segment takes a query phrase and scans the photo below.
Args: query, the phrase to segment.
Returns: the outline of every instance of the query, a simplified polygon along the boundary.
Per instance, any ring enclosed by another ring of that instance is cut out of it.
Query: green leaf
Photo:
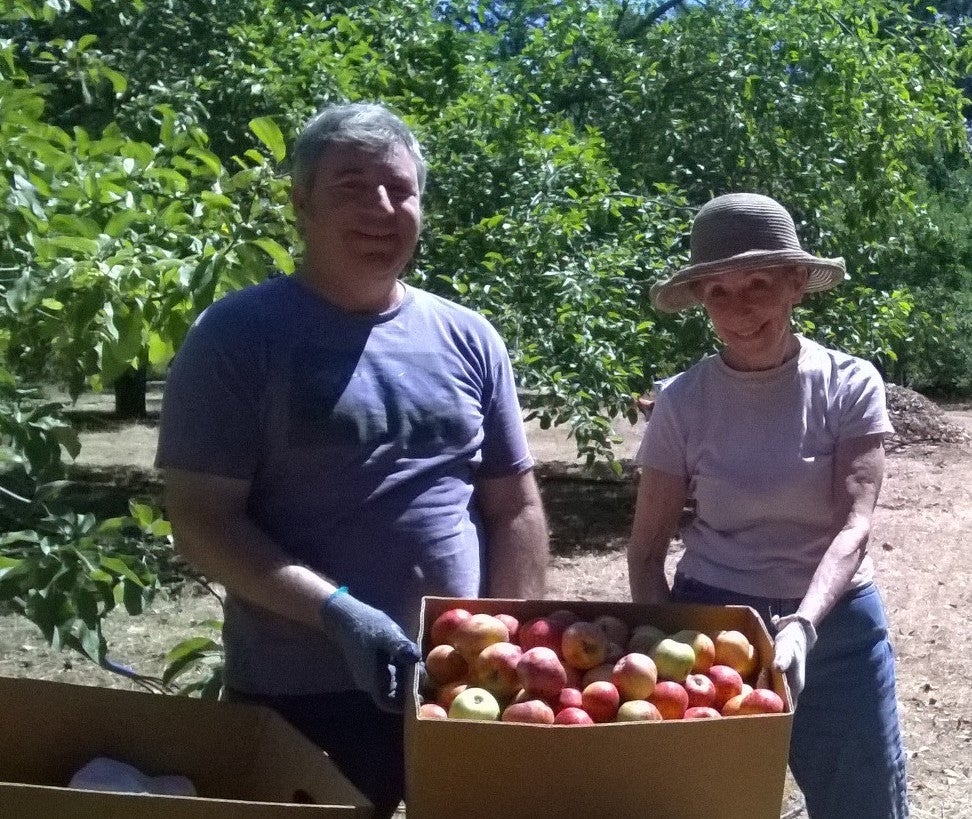
[[[286,274],[292,274],[295,269],[295,265],[291,255],[286,249],[273,239],[266,237],[261,237],[250,241],[250,243],[264,251],[273,261],[277,268]]]
[[[273,118],[266,116],[250,120],[249,128],[272,154],[279,163],[286,157],[286,148],[283,134]]]

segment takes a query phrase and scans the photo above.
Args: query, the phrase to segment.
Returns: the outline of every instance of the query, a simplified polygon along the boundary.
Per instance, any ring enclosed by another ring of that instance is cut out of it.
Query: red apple
[[[611,680],[618,689],[623,701],[634,700],[645,700],[653,692],[657,679],[657,670],[653,660],[646,655],[636,652],[631,652],[620,658],[612,669]]]
[[[560,656],[562,636],[566,625],[560,623],[547,617],[537,617],[522,624],[517,632],[518,641],[521,647],[525,651],[535,647],[548,647]]]
[[[583,704],[581,689],[573,687],[564,687],[561,691],[556,700],[555,707],[556,712],[570,707],[581,708]]]
[[[551,701],[556,700],[566,683],[567,675],[558,655],[550,648],[538,646],[523,652],[516,668],[519,683],[525,691],[539,698]]]
[[[782,713],[786,707],[782,698],[774,691],[764,688],[756,688],[742,699],[737,713],[741,715],[756,714],[775,714]]]
[[[554,724],[567,725],[593,725],[594,721],[588,713],[579,707],[568,707],[559,711],[555,716]]]
[[[647,700],[656,706],[664,719],[681,719],[688,707],[688,695],[684,687],[679,683],[673,681],[664,680],[657,682],[652,693]]]
[[[594,624],[602,630],[610,643],[615,643],[619,646],[626,646],[630,635],[630,630],[626,622],[620,618],[610,614],[606,614],[597,617],[593,620]]]
[[[451,643],[453,633],[457,625],[472,616],[470,612],[463,608],[452,608],[439,615],[432,624],[430,632],[431,646]]]
[[[479,653],[488,645],[499,642],[509,642],[509,634],[505,625],[491,614],[477,613],[458,623],[452,635],[452,643],[471,667]]]
[[[476,657],[471,668],[471,678],[478,685],[501,699],[512,697],[521,688],[517,672],[517,665],[523,652],[519,646],[509,642],[497,642],[486,646]]]
[[[727,701],[742,692],[743,681],[741,676],[737,670],[725,665],[715,664],[708,670],[707,675],[715,685],[716,695],[714,707],[721,710]]]
[[[635,699],[620,704],[615,720],[616,722],[637,721],[659,721],[663,719],[662,715],[656,706],[647,700]]]
[[[582,707],[596,723],[612,722],[617,714],[620,703],[620,696],[618,690],[612,683],[603,681],[596,681],[585,687],[582,692]]]
[[[517,642],[516,636],[519,628],[519,620],[515,617],[509,614],[501,613],[494,616],[506,625],[509,633],[509,640],[512,642]]]
[[[563,633],[561,644],[561,654],[566,664],[582,670],[590,669],[605,662],[608,651],[608,641],[602,630],[593,623],[586,621],[578,621],[568,626]]]
[[[737,694],[724,703],[721,708],[721,712],[724,717],[736,716],[739,712],[739,708],[746,694]]]
[[[721,718],[722,714],[714,708],[707,706],[694,706],[686,709],[683,719],[698,719]]]
[[[460,653],[450,644],[439,644],[430,649],[425,660],[426,669],[433,683],[439,686],[461,679],[468,673],[468,665]]]
[[[508,722],[536,723],[541,724],[553,724],[555,717],[554,712],[548,704],[538,699],[532,699],[519,702],[515,702],[506,707],[501,716],[501,721]]]
[[[448,719],[448,712],[444,707],[436,703],[428,702],[430,703],[423,703],[419,708],[419,718],[430,719]]]
[[[583,673],[580,686],[581,690],[592,682],[599,681],[611,681],[614,665],[610,663],[603,663],[593,668],[588,669]]]
[[[716,700],[716,688],[714,683],[707,675],[700,673],[689,674],[685,681],[684,685],[689,698],[689,707],[714,707]]]

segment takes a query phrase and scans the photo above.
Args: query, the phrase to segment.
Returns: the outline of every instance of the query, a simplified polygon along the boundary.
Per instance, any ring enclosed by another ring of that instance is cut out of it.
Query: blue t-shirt
[[[500,337],[486,320],[470,310],[409,286],[399,307],[374,316],[351,314],[336,308],[296,278],[281,277],[227,296],[205,311],[187,337],[166,381],[156,466],[251,480],[248,512],[257,525],[295,559],[348,586],[356,597],[387,612],[414,636],[422,595],[477,596],[483,588],[484,540],[473,497],[475,479],[518,474],[532,467],[509,358]],[[224,629],[227,684],[244,691],[289,694],[342,690],[353,687],[340,655],[316,631],[285,620],[231,596],[227,599]]]

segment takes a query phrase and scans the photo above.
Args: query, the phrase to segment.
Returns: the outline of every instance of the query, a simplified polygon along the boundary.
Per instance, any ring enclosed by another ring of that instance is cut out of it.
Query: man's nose
[[[394,213],[394,208],[386,186],[379,184],[376,188],[372,203],[380,209],[388,213]]]

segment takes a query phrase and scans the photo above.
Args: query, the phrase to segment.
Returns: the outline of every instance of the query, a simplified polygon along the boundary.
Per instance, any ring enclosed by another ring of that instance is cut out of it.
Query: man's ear
[[[799,266],[791,270],[789,274],[793,289],[792,304],[795,306],[801,303],[804,296],[809,278],[809,269],[804,266]]]
[[[304,186],[293,183],[291,189],[290,196],[299,229],[303,227],[307,207],[309,198],[309,192]]]

